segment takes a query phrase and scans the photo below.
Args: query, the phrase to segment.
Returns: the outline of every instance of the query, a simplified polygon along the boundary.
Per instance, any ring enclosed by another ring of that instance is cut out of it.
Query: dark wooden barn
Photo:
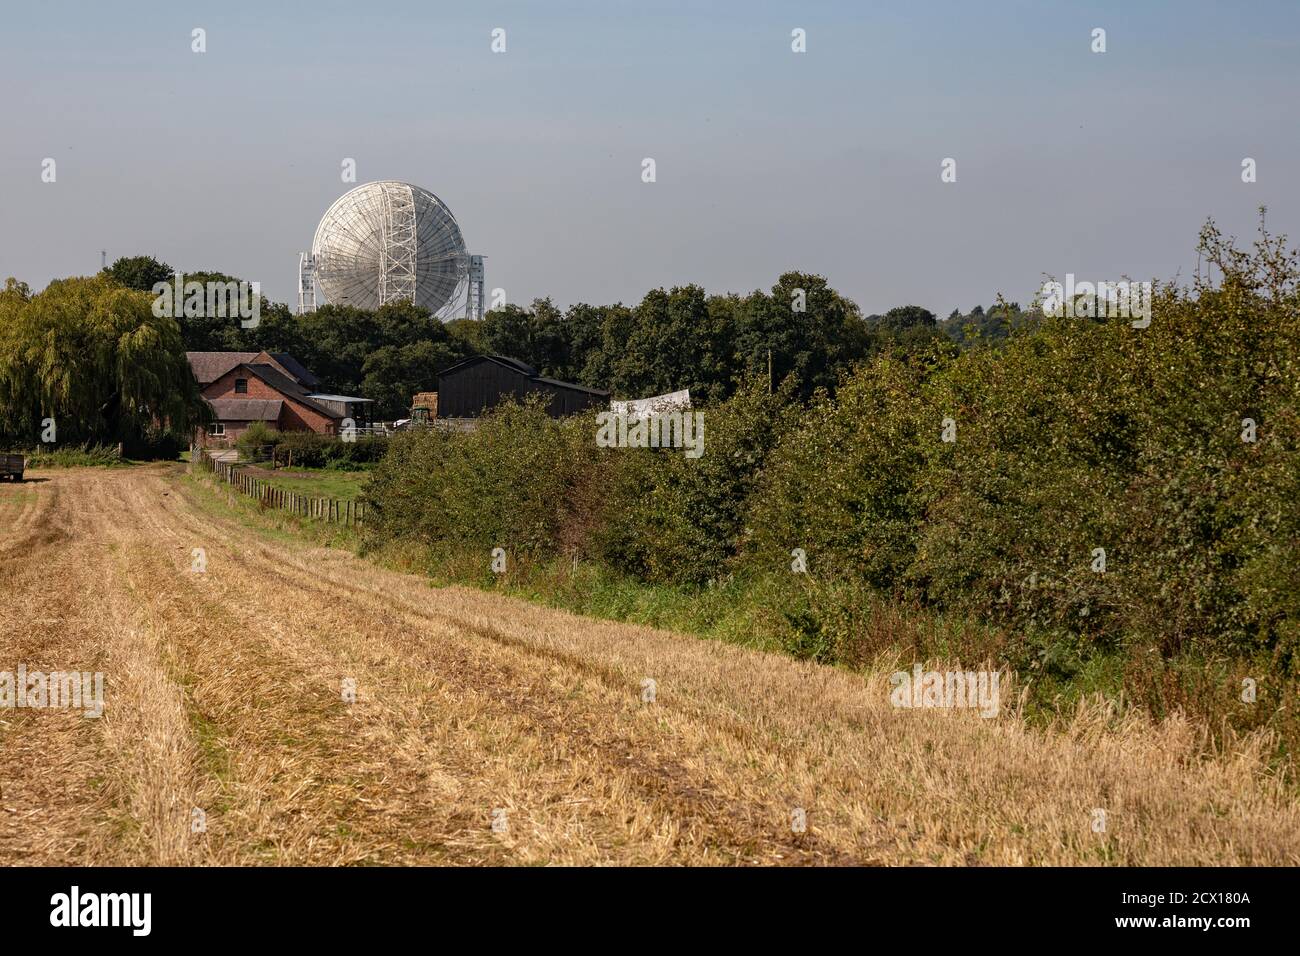
[[[438,377],[438,396],[436,417],[440,419],[473,418],[511,398],[521,402],[529,396],[540,394],[548,399],[547,410],[555,418],[578,413],[594,407],[608,407],[609,392],[541,376],[536,369],[518,360],[498,355],[480,355],[462,361],[443,370]]]

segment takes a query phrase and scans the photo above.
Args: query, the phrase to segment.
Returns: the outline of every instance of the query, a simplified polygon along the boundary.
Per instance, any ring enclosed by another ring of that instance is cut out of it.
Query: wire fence
[[[247,472],[236,463],[217,459],[206,449],[196,448],[191,451],[191,470],[197,469],[213,475],[219,482],[229,485],[232,490],[257,501],[263,510],[273,509],[285,511],[300,517],[353,527],[365,522],[365,507],[361,502],[322,496],[305,495],[279,486]]]

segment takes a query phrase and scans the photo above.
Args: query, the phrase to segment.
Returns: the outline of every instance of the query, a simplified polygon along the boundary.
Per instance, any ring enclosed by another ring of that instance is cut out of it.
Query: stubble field
[[[1177,718],[1156,726],[1092,707],[1048,731],[1027,727],[1006,703],[995,720],[969,712],[891,708],[887,673],[861,675],[653,629],[593,620],[466,588],[439,589],[336,550],[263,532],[216,507],[214,493],[161,466],[35,472],[24,485],[0,484],[0,671],[99,671],[105,675],[105,714],[96,720],[65,709],[0,708],[0,864],[1143,864],[1300,864],[1300,803],[1263,769],[1263,742],[1244,738],[1216,757],[1203,757],[1203,729]],[[791,827],[796,809],[806,813],[806,832]],[[203,548],[206,570],[194,571],[195,548]]]

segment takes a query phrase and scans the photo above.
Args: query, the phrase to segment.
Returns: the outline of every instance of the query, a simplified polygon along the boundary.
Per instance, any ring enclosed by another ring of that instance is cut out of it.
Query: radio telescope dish
[[[410,301],[440,316],[455,309],[466,295],[471,261],[457,222],[448,207],[432,193],[417,186],[395,181],[380,181],[361,185],[344,194],[329,207],[319,224],[312,245],[312,269],[327,302],[372,310],[388,302]]]

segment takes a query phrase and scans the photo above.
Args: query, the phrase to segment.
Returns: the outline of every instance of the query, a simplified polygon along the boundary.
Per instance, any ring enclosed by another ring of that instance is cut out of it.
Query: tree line
[[[503,354],[533,365],[541,374],[612,392],[618,398],[640,397],[686,388],[705,402],[726,399],[746,377],[769,377],[775,385],[792,376],[796,394],[806,398],[819,388],[833,390],[839,377],[853,365],[881,353],[933,343],[960,348],[976,341],[1000,341],[1021,313],[1018,306],[977,308],[940,323],[931,311],[912,304],[865,317],[857,305],[831,288],[823,276],[793,271],[785,273],[770,290],[739,294],[710,294],[697,284],[651,290],[636,305],[576,303],[564,311],[546,297],[525,305],[511,303],[488,312],[482,321],[455,320],[442,324],[423,309],[402,302],[371,311],[328,303],[308,315],[295,315],[286,304],[263,302],[260,325],[249,330],[223,317],[179,317],[181,333],[187,350],[282,351],[291,353],[318,375],[330,390],[374,398],[381,418],[404,413],[414,392],[436,390],[438,371],[472,354]],[[145,291],[173,275],[171,267],[150,256],[118,259],[105,273],[121,285]],[[238,281],[235,277],[208,271],[185,275],[197,281]]]
[[[713,295],[697,284],[650,290],[637,304],[555,306],[549,297],[493,309],[481,321],[457,320],[443,323],[412,303],[389,304],[373,311],[329,303],[304,316],[263,298],[258,325],[249,328],[232,316],[201,315],[153,316],[154,285],[173,281],[174,268],[153,256],[121,257],[98,275],[57,281],[38,295],[11,279],[0,303],[0,434],[7,445],[30,447],[39,441],[40,422],[55,417],[63,441],[145,444],[167,430],[180,437],[203,416],[203,406],[185,371],[184,351],[288,351],[321,379],[323,390],[373,398],[379,419],[403,417],[414,393],[436,390],[438,372],[466,357],[483,353],[502,354],[527,362],[545,375],[609,391],[617,398],[635,398],[686,388],[702,403],[726,400],[745,379],[762,378],[773,387],[789,380],[791,395],[806,401],[820,388],[833,392],[839,379],[857,364],[882,354],[906,354],[923,348],[951,353],[975,344],[997,344],[1023,316],[1018,306],[981,308],[939,322],[931,311],[911,304],[868,316],[816,274],[788,271],[768,290]],[[240,278],[213,270],[185,273],[185,281],[238,283]]]

